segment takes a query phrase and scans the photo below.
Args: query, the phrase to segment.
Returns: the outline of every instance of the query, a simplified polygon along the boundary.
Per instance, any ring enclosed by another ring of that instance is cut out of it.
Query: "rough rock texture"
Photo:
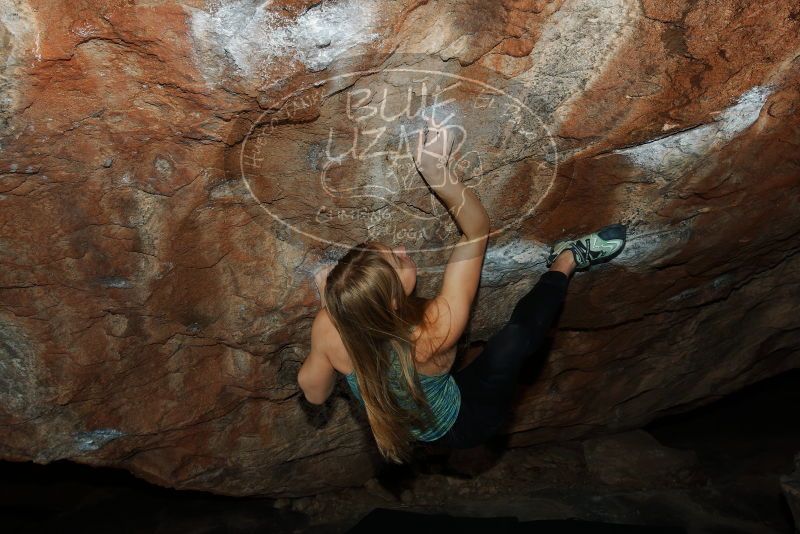
[[[731,0],[461,1],[184,1],[52,3],[41,0],[9,0],[0,4],[0,263],[0,456],[46,462],[59,458],[122,467],[156,484],[242,495],[297,496],[363,483],[373,475],[377,456],[365,421],[341,388],[323,411],[309,411],[294,380],[309,347],[309,328],[318,304],[311,274],[363,238],[407,245],[420,267],[417,293],[432,297],[458,230],[410,168],[401,146],[438,87],[459,138],[459,172],[486,204],[494,226],[472,325],[472,338],[486,338],[509,317],[513,303],[536,281],[548,242],[620,220],[630,223],[630,242],[617,261],[575,278],[548,359],[526,378],[510,428],[512,446],[571,439],[639,427],[659,415],[688,409],[800,364],[800,151],[800,14],[795,1],[736,2]]]
[[[800,530],[800,452],[795,457],[795,470],[791,473],[780,477],[780,481],[782,490],[787,502],[793,516],[796,528]]]
[[[697,461],[694,451],[676,451],[660,445],[656,439],[643,430],[634,430],[629,432],[610,436],[606,435],[584,441],[583,448],[589,471],[606,484],[616,486],[641,486],[644,480],[655,486],[667,485],[683,478],[689,478],[688,473]]]

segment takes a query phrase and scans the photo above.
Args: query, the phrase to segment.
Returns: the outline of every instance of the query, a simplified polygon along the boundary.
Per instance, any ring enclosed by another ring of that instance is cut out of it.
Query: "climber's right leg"
[[[562,240],[553,246],[546,262],[550,270],[542,274],[531,290],[518,301],[507,324],[488,340],[482,353],[465,367],[453,373],[462,395],[460,412],[453,427],[440,441],[455,448],[473,447],[492,437],[505,421],[509,411],[509,403],[513,400],[520,371],[529,356],[536,351],[550,329],[564,302],[570,277],[575,269],[588,269],[590,265],[607,261],[618,254],[624,248],[627,227],[618,224],[608,226],[575,240]]]
[[[575,259],[575,255],[571,249],[565,249],[558,255],[549,268],[550,271],[557,271],[562,273],[569,277],[573,274],[577,266]]]
[[[478,356],[475,361],[459,372],[466,372],[472,366],[477,364],[478,368],[484,388],[490,389],[495,397],[501,398],[505,389],[513,390],[520,370],[528,357],[538,349],[555,320],[566,297],[567,287],[571,276],[576,269],[587,269],[592,265],[608,261],[621,252],[626,240],[626,227],[621,224],[613,224],[578,238],[561,240],[552,247],[546,261],[549,268],[529,292],[518,301],[506,326],[488,340],[484,353]],[[496,355],[496,358],[486,358],[489,354]]]
[[[465,367],[452,373],[461,393],[461,407],[453,427],[438,442],[453,448],[470,448],[481,444],[493,436],[511,413],[510,406],[515,394],[520,371],[528,359],[536,350],[546,335],[562,305],[565,298],[569,279],[568,275],[557,270],[550,270],[542,274],[534,286],[516,305],[508,323],[488,339],[482,353]]]

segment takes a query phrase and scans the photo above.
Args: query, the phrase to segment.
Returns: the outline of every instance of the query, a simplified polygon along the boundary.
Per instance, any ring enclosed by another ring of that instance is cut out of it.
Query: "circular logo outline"
[[[531,215],[552,190],[556,180],[559,162],[557,145],[553,139],[553,134],[544,122],[522,101],[500,89],[481,81],[456,74],[427,69],[403,68],[378,68],[348,72],[311,82],[297,89],[283,98],[281,106],[293,96],[311,88],[323,85],[331,81],[345,77],[358,76],[363,77],[369,75],[390,72],[399,72],[440,75],[478,85],[501,95],[515,102],[524,109],[537,121],[546,134],[553,151],[554,159],[552,176],[549,185],[530,209],[511,223],[505,225],[501,228],[492,231],[488,234],[489,238],[506,230],[514,224],[523,220]],[[297,228],[284,221],[277,215],[272,213],[256,195],[244,171],[244,155],[247,144],[254,129],[260,126],[264,117],[269,114],[269,110],[265,110],[258,116],[243,139],[239,160],[241,176],[249,193],[259,206],[274,219],[291,230],[309,238],[331,245],[338,246],[348,250],[355,248],[359,248],[357,244],[349,245],[323,238]],[[407,253],[426,252],[435,252],[458,246],[455,244],[447,246],[430,248],[419,248],[406,250]],[[265,90],[284,82],[284,80],[279,80],[267,86]],[[477,238],[466,241],[470,243],[477,240]]]

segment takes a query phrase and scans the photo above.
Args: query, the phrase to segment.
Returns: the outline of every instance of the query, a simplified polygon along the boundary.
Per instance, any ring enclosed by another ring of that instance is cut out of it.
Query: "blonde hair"
[[[426,314],[428,300],[413,295],[406,295],[400,278],[385,254],[392,251],[389,247],[378,242],[368,241],[355,246],[345,254],[328,274],[324,291],[324,300],[329,314],[351,358],[371,429],[382,457],[394,463],[404,463],[410,461],[416,439],[411,432],[412,427],[423,432],[434,424],[434,417],[423,391],[415,364],[416,348],[412,333],[414,326],[421,325],[425,330],[434,322]],[[390,386],[388,378],[392,362],[389,347],[393,347],[399,361],[401,394],[412,400],[411,410],[402,406]]]

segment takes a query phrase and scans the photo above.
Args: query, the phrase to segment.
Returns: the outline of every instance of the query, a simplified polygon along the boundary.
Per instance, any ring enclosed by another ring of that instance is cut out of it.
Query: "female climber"
[[[312,325],[311,351],[298,373],[298,383],[309,403],[323,404],[334,388],[337,371],[343,373],[355,397],[365,407],[368,421],[382,457],[397,464],[409,461],[415,440],[466,449],[482,444],[496,433],[511,408],[517,377],[527,357],[534,353],[544,338],[565,298],[568,283],[575,270],[583,270],[616,256],[625,244],[626,226],[616,223],[576,239],[563,239],[552,246],[545,263],[550,269],[542,274],[532,289],[517,302],[507,323],[486,341],[482,352],[465,366],[451,373],[458,342],[467,325],[473,300],[477,290],[491,226],[488,215],[476,194],[448,173],[453,139],[448,140],[447,128],[438,127],[428,118],[414,161],[418,171],[451,213],[463,235],[454,248],[445,269],[440,293],[432,300],[415,296],[416,265],[401,246],[393,248],[375,241],[363,242],[349,250],[334,267],[316,275],[323,306]]]

